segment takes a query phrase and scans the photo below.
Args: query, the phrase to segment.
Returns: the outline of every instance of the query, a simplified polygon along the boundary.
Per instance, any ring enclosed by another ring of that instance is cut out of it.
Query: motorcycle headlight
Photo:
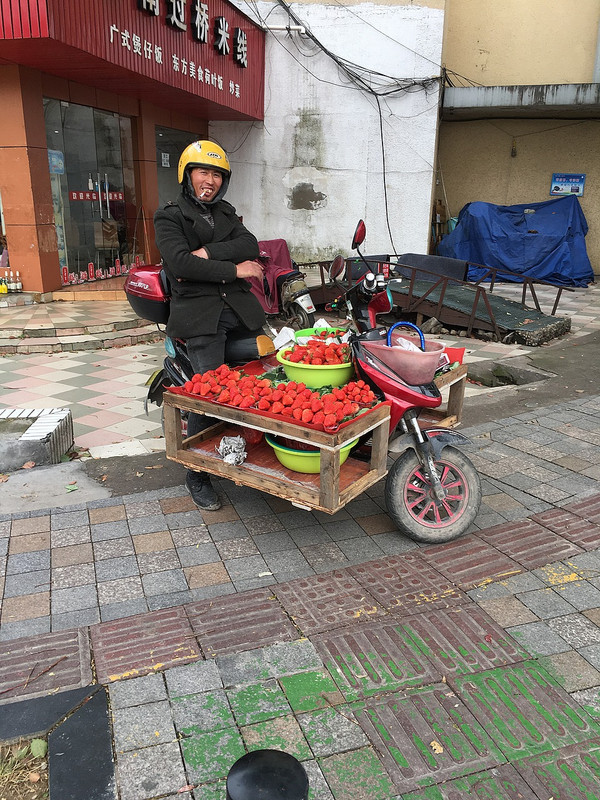
[[[170,337],[166,336],[165,339],[165,350],[168,356],[175,359],[176,353],[174,343]]]

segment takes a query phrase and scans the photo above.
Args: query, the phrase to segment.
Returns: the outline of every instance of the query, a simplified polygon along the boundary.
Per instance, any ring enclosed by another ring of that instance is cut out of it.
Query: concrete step
[[[153,323],[138,319],[133,319],[100,325],[71,328],[32,328],[20,330],[0,329],[0,355],[66,352],[102,349],[127,346],[144,342],[160,341],[164,336]]]

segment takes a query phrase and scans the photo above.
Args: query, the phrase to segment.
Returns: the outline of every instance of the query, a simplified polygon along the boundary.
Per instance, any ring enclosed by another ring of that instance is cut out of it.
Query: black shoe
[[[221,508],[221,502],[210,481],[210,476],[206,473],[201,473],[190,471],[187,474],[185,485],[194,502],[200,510],[211,511],[215,511]]]

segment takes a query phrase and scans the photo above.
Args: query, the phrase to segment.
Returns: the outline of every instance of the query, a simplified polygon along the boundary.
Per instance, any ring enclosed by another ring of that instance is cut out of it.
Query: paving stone
[[[455,679],[453,684],[462,700],[471,711],[508,760],[512,761],[585,741],[600,734],[600,725],[585,714],[562,687],[535,660],[500,669],[495,669]]]
[[[62,546],[53,546],[51,553],[51,564],[53,568],[72,566],[94,562],[94,554],[90,541],[82,543]]]
[[[158,532],[168,532],[167,520],[165,516],[161,514],[155,514],[157,515],[128,518],[128,522],[129,530],[132,536],[136,536],[140,534],[146,534]]]
[[[194,730],[208,731],[229,728],[236,724],[225,693],[221,688],[205,692],[175,697],[171,697],[171,707],[177,730],[180,734],[186,734]]]
[[[309,546],[301,547],[301,552],[316,573],[322,573],[334,571],[349,565],[349,560],[338,546],[332,542]]]
[[[512,765],[505,764],[488,770],[447,782],[442,785],[427,788],[403,795],[403,800],[453,800],[468,797],[489,798],[495,800],[539,800],[538,795],[534,794],[523,778],[519,774]]]
[[[347,628],[314,636],[312,640],[325,665],[346,699],[353,700],[399,689],[433,682],[438,677],[431,661],[407,641],[397,620],[386,620]]]
[[[567,651],[569,647],[565,640],[555,632],[551,630],[547,623],[541,622],[509,627],[507,631],[513,638],[533,656],[537,656],[550,655]]]
[[[114,709],[112,713],[115,749],[117,753],[174,741],[177,737],[168,701],[160,701],[132,707]]]
[[[294,547],[294,542],[290,535],[285,531],[275,531],[277,532],[265,533],[259,535],[254,534],[252,538],[260,553],[264,555],[289,550]]]
[[[8,556],[6,572],[6,575],[26,573],[26,572],[44,570],[50,568],[50,549],[46,550],[23,553]]]
[[[582,578],[587,579],[600,576],[600,550],[584,553],[571,558],[567,560],[566,564],[573,567],[574,569]]]
[[[279,678],[283,676],[322,668],[322,662],[313,644],[306,639],[279,643],[254,650],[217,657],[216,661],[224,686],[228,687],[259,682],[270,677]]]
[[[259,683],[241,687],[235,687],[227,690],[227,695],[238,725],[242,726],[270,719],[290,713],[291,709],[285,695],[275,680],[269,680]]]
[[[579,547],[561,537],[529,519],[518,522],[508,523],[490,528],[479,533],[480,538],[511,558],[527,570],[565,559],[582,552]]]
[[[534,575],[547,585],[553,587],[567,583],[581,580],[583,576],[568,563],[556,562],[558,563],[549,564],[545,567],[534,570]]]
[[[246,753],[242,739],[237,729],[233,727],[216,731],[204,732],[197,728],[189,732],[189,737],[182,740],[181,745],[185,766],[191,783],[204,783],[226,777],[233,764]],[[184,781],[179,785],[184,785]]]
[[[13,640],[50,632],[50,616],[39,617],[26,620],[10,622],[3,622],[0,631],[0,641],[6,641]]]
[[[574,611],[574,607],[569,603],[558,593],[550,588],[546,588],[517,595],[517,599],[523,603],[538,617],[542,619],[548,619],[570,613]]]
[[[166,669],[172,666],[180,666],[187,662],[201,658],[201,653],[194,639],[192,632],[182,607],[151,612],[122,620],[102,623],[93,626],[90,631],[97,674],[99,682],[108,683],[126,677],[135,677],[160,669]]]
[[[162,515],[162,507],[160,501],[156,500],[152,501],[127,503],[125,507],[127,518],[134,518],[143,517],[151,515]]]
[[[81,628],[98,623],[100,620],[100,616],[98,607],[92,607],[90,608],[68,611],[58,614],[53,614],[51,618],[51,627],[53,631],[58,631],[67,630],[75,628]]]
[[[504,631],[481,609],[476,606],[466,606],[444,611],[427,612],[399,620],[398,630],[403,632],[407,643],[427,657],[442,675],[449,677],[501,666],[524,660],[527,656],[527,652],[515,644],[514,639],[505,635]]]
[[[42,550],[50,548],[50,532],[44,532],[19,536],[15,536],[10,539],[10,544],[9,551],[11,555],[15,554]],[[6,550],[0,554],[6,555]],[[6,541],[8,544],[8,538]]]
[[[317,762],[310,759],[310,761],[304,761],[302,765],[309,779],[310,800],[334,800],[333,796],[330,791],[324,776]]]
[[[522,567],[515,561],[472,534],[467,534],[459,539],[445,544],[427,547],[420,551],[420,556],[460,588],[464,590],[472,589],[492,580],[501,580],[522,572]]]
[[[165,744],[136,750],[117,755],[117,762],[121,800],[146,800],[150,797],[161,796],[175,791],[188,783],[183,767],[179,745],[176,741]]]
[[[345,753],[333,755],[320,761],[320,765],[325,778],[331,789],[336,800],[387,800],[394,792],[394,786],[383,765],[371,747],[366,747]]]
[[[408,554],[401,557],[389,557],[348,568],[348,572],[382,605],[389,610],[395,610],[410,614],[436,608],[446,608],[468,602],[465,594],[417,555]]]
[[[600,547],[600,525],[595,525],[564,508],[555,508],[535,515],[531,519],[546,527],[586,550],[590,550]]]
[[[310,747],[315,756],[323,757],[368,746],[369,742],[359,725],[354,715],[348,706],[339,706],[335,708],[326,708],[298,715],[298,720]]]
[[[14,515],[10,527],[10,532],[12,536],[26,535],[26,534],[50,531],[50,515],[45,514],[40,516],[30,517],[18,519]],[[6,522],[6,533],[8,533],[9,526]]]
[[[324,542],[331,542],[330,538],[323,527],[317,524],[300,527],[295,527],[289,530],[289,534],[297,547],[307,547],[313,545],[318,545]]]
[[[97,607],[97,591],[95,583],[87,585],[64,589],[53,589],[51,599],[51,605],[52,615],[56,615],[67,612],[79,611],[85,609]]]
[[[98,582],[97,587],[99,603],[104,606],[123,602],[134,599],[139,599],[144,597],[141,579],[139,576],[132,576],[109,581]]]
[[[150,610],[156,610],[183,605],[192,601],[191,591],[187,590],[175,592],[168,592],[156,595],[152,595],[147,597],[148,606]]]
[[[203,565],[197,565],[189,567],[184,567],[183,571],[190,589],[194,590],[205,587],[217,587],[229,585],[234,590],[224,565],[220,562]],[[219,590],[216,594],[224,594],[227,592]],[[209,596],[216,596],[214,593]]]
[[[47,591],[27,595],[5,598],[2,607],[2,624],[9,622],[17,622],[42,616],[47,616],[50,612],[50,593]]]
[[[5,580],[4,589],[4,599],[14,597],[46,591],[50,589],[50,569],[43,569],[30,572],[7,575]]]
[[[600,671],[600,644],[594,644],[579,649],[580,654],[593,666]]]
[[[279,641],[288,641],[299,638],[298,632],[270,591],[262,589],[251,592],[219,598],[215,600],[190,604],[185,607],[193,632],[197,636],[203,651],[208,656],[222,655],[256,648]]]
[[[89,526],[80,526],[57,531],[52,531],[51,536],[51,545],[52,549],[66,547],[81,544],[85,544],[91,542],[91,530]]]
[[[148,599],[156,595],[163,595],[178,592],[186,591],[188,587],[185,577],[180,569],[171,569],[162,571],[143,574],[141,578],[145,594]]]
[[[264,556],[266,563],[269,569],[278,582],[285,582],[289,580],[314,574],[313,570],[304,557],[297,549],[266,553]]]
[[[352,576],[349,572],[339,570],[327,574],[298,579],[273,587],[274,592],[288,613],[295,621],[305,635],[327,630],[345,625],[354,620],[361,618],[373,618],[386,613],[378,607],[374,599]]]
[[[261,722],[241,728],[242,737],[249,752],[262,749],[273,749],[285,752],[302,762],[312,757],[312,753],[299,725],[294,716],[290,715],[273,719],[266,722]]]
[[[59,589],[72,588],[89,584],[95,584],[96,579],[94,565],[93,563],[53,568],[52,573],[52,590]]]
[[[552,619],[548,621],[548,625],[553,631],[559,635],[573,648],[579,648],[598,643],[600,643],[600,629],[590,620],[582,614],[571,614],[565,616]]]
[[[172,531],[182,528],[187,528],[202,525],[205,521],[200,513],[197,509],[187,511],[169,514],[166,520],[168,524],[168,529]]]
[[[140,614],[149,610],[145,598],[138,598],[140,599],[113,603],[105,605],[100,605],[100,618],[102,622],[110,621]]]
[[[589,715],[595,718],[600,718],[600,685],[593,688],[589,689],[572,692],[571,696],[578,704],[582,706]]]
[[[505,628],[529,623],[538,621],[536,615],[529,609],[517,598],[512,596],[484,600],[480,600],[479,605],[496,623]]]
[[[52,691],[72,689],[90,684],[92,677],[90,663],[89,642],[86,630],[72,630],[58,633],[47,633],[0,644],[0,703],[10,702],[19,697],[35,697],[44,696]]]
[[[576,581],[556,586],[555,591],[575,608],[580,611],[596,608],[600,607],[600,590],[587,581]]]
[[[93,542],[106,541],[104,540],[121,538],[129,536],[130,532],[128,524],[125,520],[121,520],[91,525],[91,538]]]
[[[223,684],[216,663],[211,659],[210,661],[198,661],[184,666],[172,668],[165,673],[168,689],[171,699],[179,697],[221,688]]]
[[[294,713],[305,712],[320,708],[337,705],[344,702],[344,697],[339,691],[332,677],[324,668],[317,671],[305,672],[281,677],[279,681]]]
[[[230,577],[233,582],[238,582],[245,579],[253,579],[262,577],[267,572],[267,577],[272,576],[263,557],[259,555],[245,557],[229,559],[225,561],[225,566]]]
[[[219,553],[213,543],[204,543],[191,546],[177,547],[177,555],[182,566],[184,567],[212,563],[219,561]]]
[[[520,761],[516,766],[538,797],[543,798],[553,796],[558,799],[565,797],[597,797],[600,774],[600,740],[595,738],[590,741],[563,748],[559,753],[553,752],[543,753]]]
[[[245,520],[244,523],[250,535],[256,538],[277,532],[284,532],[284,528],[281,522],[277,518],[272,515],[266,515],[250,518]]]
[[[131,707],[149,703],[155,703],[167,699],[167,694],[162,674],[151,674],[141,677],[114,683],[108,686],[112,709],[118,709]]]
[[[80,526],[89,525],[89,519],[87,510],[82,510],[63,513],[57,512],[51,514],[51,531],[69,529]]]
[[[592,667],[579,653],[572,651],[539,658],[539,663],[569,693],[598,686],[600,686],[600,672]]]
[[[113,506],[98,508],[89,508],[88,512],[90,524],[98,524],[106,522],[111,522],[126,519],[126,514],[125,507],[120,503]]]

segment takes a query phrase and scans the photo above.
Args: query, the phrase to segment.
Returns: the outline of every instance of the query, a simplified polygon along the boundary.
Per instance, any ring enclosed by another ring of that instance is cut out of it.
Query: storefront
[[[100,279],[125,272],[134,261],[157,259],[151,220],[155,209],[178,193],[176,174],[179,153],[190,142],[206,135],[208,120],[259,120],[263,118],[264,77],[264,32],[225,0],[14,0],[0,5],[0,97],[4,119],[0,131],[0,216],[7,241],[11,269],[20,271],[24,290],[45,294],[68,284]]]

